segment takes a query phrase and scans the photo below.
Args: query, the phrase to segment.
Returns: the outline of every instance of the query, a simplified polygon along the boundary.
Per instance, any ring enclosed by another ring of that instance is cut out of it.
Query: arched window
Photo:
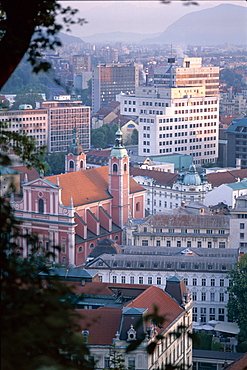
[[[69,167],[70,169],[74,169],[74,161],[70,160],[69,163]]]
[[[38,207],[39,211],[39,213],[44,213],[44,203],[43,199],[39,199]]]
[[[117,234],[114,239],[117,241],[119,238]]]
[[[89,249],[94,248],[94,243],[91,243],[89,247],[91,248]]]
[[[113,172],[117,172],[118,171],[118,167],[117,164],[113,164]]]
[[[80,168],[83,168],[83,161],[81,159],[80,164]]]
[[[136,205],[136,211],[139,211],[140,209],[140,202],[137,202]]]
[[[82,252],[83,251],[83,247],[81,245],[78,249],[78,252]]]
[[[124,172],[128,171],[127,170],[127,164],[125,162],[124,167]]]

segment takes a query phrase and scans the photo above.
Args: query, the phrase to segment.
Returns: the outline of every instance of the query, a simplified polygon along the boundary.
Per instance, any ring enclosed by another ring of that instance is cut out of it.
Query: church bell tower
[[[65,157],[65,173],[78,171],[87,169],[86,168],[86,155],[81,145],[80,144],[79,134],[77,129],[75,128],[74,127],[72,137],[72,141],[68,149],[67,153]]]

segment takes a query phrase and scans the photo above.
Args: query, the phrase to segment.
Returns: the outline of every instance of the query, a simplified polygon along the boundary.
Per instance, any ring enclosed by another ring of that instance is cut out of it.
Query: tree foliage
[[[229,300],[227,305],[228,311],[228,317],[230,321],[237,322],[240,328],[240,332],[238,336],[239,341],[239,345],[237,349],[241,352],[247,352],[247,316],[246,312],[247,304],[247,254],[244,254],[236,265],[234,269],[229,272],[229,277],[232,281],[232,285],[228,287],[229,296]]]
[[[47,154],[44,158],[44,160],[47,165],[45,173],[46,176],[60,174],[65,172],[65,153],[63,152],[55,152],[53,153]]]
[[[41,70],[46,71],[52,67],[48,62],[42,59],[42,50],[47,49],[54,50],[55,47],[62,45],[57,36],[63,27],[57,20],[58,16],[62,16],[62,21],[65,26],[66,31],[69,30],[71,24],[77,23],[82,24],[86,21],[83,19],[73,19],[78,10],[69,7],[63,8],[57,0],[11,0],[2,0],[0,6],[0,72],[0,89],[1,89],[27,52],[28,56],[27,58],[36,73]]]
[[[115,124],[111,126],[112,125],[107,124],[103,124],[102,126],[97,129],[92,130],[91,133],[91,145],[96,148],[106,148],[114,144],[115,139],[115,135],[119,127]]]

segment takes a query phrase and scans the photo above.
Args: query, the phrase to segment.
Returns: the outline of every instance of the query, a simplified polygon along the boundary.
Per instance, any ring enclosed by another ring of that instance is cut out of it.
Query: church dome
[[[116,157],[120,159],[123,158],[127,156],[127,151],[123,145],[123,141],[122,137],[123,135],[120,129],[118,129],[118,131],[116,133],[115,145],[113,147],[111,151],[110,157]]]
[[[191,164],[190,168],[189,166],[189,171],[187,173],[184,177],[183,181],[184,185],[192,185],[197,186],[201,185],[202,181],[200,176],[196,170],[196,168],[194,164]]]

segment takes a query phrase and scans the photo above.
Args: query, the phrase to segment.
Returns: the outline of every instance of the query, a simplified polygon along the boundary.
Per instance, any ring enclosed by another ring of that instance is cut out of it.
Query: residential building
[[[198,85],[204,85],[206,90],[205,93],[206,96],[214,96],[218,97],[219,91],[219,67],[212,66],[203,66],[201,57],[187,57],[183,58],[179,58],[177,62],[170,60],[170,67],[168,70],[164,70],[164,67],[157,67],[154,71],[154,85],[178,86],[189,85],[193,86]]]
[[[84,150],[88,150],[90,147],[90,107],[83,106],[81,101],[65,100],[67,101],[46,101],[41,103],[41,108],[47,108],[48,112],[49,127],[48,134],[48,152],[66,152],[72,140],[73,130],[76,127],[78,131],[81,145],[83,146]]]
[[[93,67],[92,88],[92,110],[94,114],[101,108],[111,102],[117,100],[116,95],[122,92],[127,93],[134,93],[135,89],[139,84],[139,66],[135,63],[130,64],[124,63],[109,63],[105,64],[99,65],[97,67]]]
[[[85,71],[90,72],[91,70],[91,56],[86,54],[80,54],[76,55],[73,55],[72,60],[73,58],[73,70],[74,74],[78,74]]]
[[[230,244],[231,248],[240,248],[240,250],[245,250],[246,253],[247,249],[247,194],[236,199],[235,206],[231,209],[230,216],[231,214],[230,223],[230,231],[231,229],[230,238]]]
[[[100,127],[104,124],[108,124],[113,120],[118,117],[119,117],[120,109],[120,103],[116,101],[112,101],[107,105],[99,109],[99,111],[92,115],[92,129],[96,129]]]
[[[231,208],[235,207],[236,201],[237,198],[244,195],[247,195],[247,178],[244,178],[241,182],[239,178],[238,181],[233,183],[223,184],[212,190],[205,195],[205,203],[207,206],[214,205],[220,202],[222,202],[226,204]]]
[[[222,248],[222,249],[229,248],[229,241],[230,223],[229,216],[219,215],[203,214],[204,209],[201,207],[196,208],[197,213],[184,207],[179,207],[166,213],[156,214],[147,217],[141,220],[128,222],[125,228],[125,241],[126,245],[139,246],[147,246],[151,247],[158,246],[162,247],[197,248],[207,248],[211,249]]]
[[[245,118],[240,119],[236,119],[232,120],[232,124],[229,126],[225,132],[227,137],[227,166],[234,166],[236,162],[236,159],[241,159],[241,168],[247,168],[247,116],[243,117]]]
[[[24,105],[18,110],[0,112],[0,120],[6,122],[8,131],[24,134],[35,139],[37,148],[46,145],[48,153],[55,152],[66,152],[71,142],[74,126],[78,129],[80,140],[83,147],[87,151],[90,147],[90,107],[83,106],[81,101],[59,100],[58,99],[53,101],[45,101],[40,103],[41,109],[34,109],[29,105]],[[65,99],[69,99],[67,95]]]
[[[49,140],[49,118],[48,109],[32,109],[32,106],[28,105],[22,105],[19,110],[8,110],[0,111],[0,119],[2,122],[6,122],[7,128],[9,131],[27,135],[28,137],[32,137],[35,139],[37,148],[39,148],[42,146],[48,146]]]
[[[114,282],[118,283],[123,281],[141,286],[147,284],[153,285],[162,289],[165,289],[168,279],[174,276],[174,270],[176,276],[183,278],[188,290],[191,294],[194,304],[193,311],[193,322],[204,324],[212,320],[227,322],[227,310],[228,294],[225,289],[232,283],[227,276],[229,272],[234,266],[238,259],[238,249],[202,248],[193,247],[189,248],[177,248],[149,246],[136,246],[122,246],[122,253],[105,253],[100,255],[86,264],[87,269],[98,272],[100,279],[104,282]]]
[[[121,244],[122,229],[130,215],[136,218],[144,218],[144,196],[145,190],[129,176],[129,159],[127,152],[122,143],[122,134],[119,130],[116,135],[116,142],[111,151],[109,161],[109,166],[94,168],[86,170],[85,155],[80,149],[74,150],[78,142],[77,138],[72,144],[66,157],[68,173],[44,178],[43,177],[22,183],[22,189],[23,197],[12,199],[11,204],[14,211],[16,218],[22,222],[21,229],[23,234],[30,233],[37,235],[39,246],[55,253],[57,262],[67,265],[77,266],[82,264],[99,239],[110,237]],[[21,248],[18,252],[25,257],[28,255],[28,246],[23,238]],[[53,247],[58,245],[62,248],[59,251]]]
[[[155,155],[173,153],[193,155],[195,164],[200,164],[217,161],[218,155],[218,141],[219,109],[218,86],[219,72],[218,67],[206,67],[206,72],[201,65],[201,58],[185,58],[183,67],[181,71],[178,66],[169,69],[170,81],[168,85],[166,76],[159,76],[154,78],[154,86],[145,86],[136,88],[135,94],[119,94],[117,98],[120,102],[121,108],[121,114],[136,115],[139,117],[139,155]]]
[[[164,367],[169,364],[176,366],[184,365],[188,369],[192,369],[192,342],[188,336],[192,329],[192,301],[187,291],[183,280],[173,276],[167,282],[166,292],[154,286],[149,286],[133,284],[103,283],[90,282],[83,285],[73,282],[77,298],[75,305],[82,316],[79,324],[86,339],[90,354],[96,363],[97,369],[101,370],[111,368],[111,361],[115,353],[122,356],[125,366],[129,369],[144,370],[152,370]],[[160,324],[154,324],[151,319],[146,320],[144,316],[154,313],[154,306],[158,306],[158,314],[164,317],[164,322]],[[126,353],[126,347],[136,340],[140,340],[140,345],[132,351]],[[147,346],[157,340],[153,353],[147,353]],[[181,330],[181,325],[184,329],[180,336],[171,334]]]

